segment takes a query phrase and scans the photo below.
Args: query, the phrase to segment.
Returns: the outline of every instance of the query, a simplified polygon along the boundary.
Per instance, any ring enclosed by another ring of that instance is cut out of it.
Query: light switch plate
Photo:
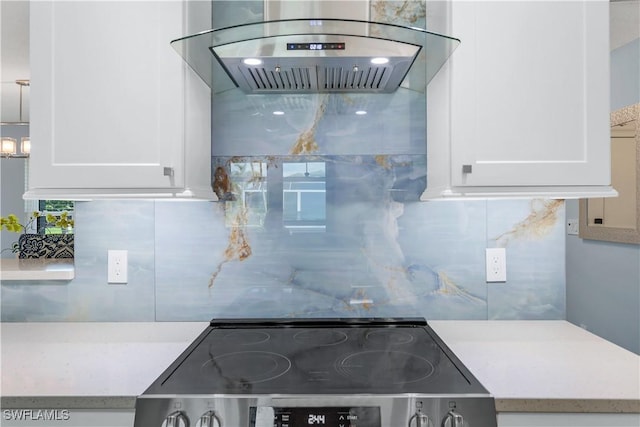
[[[127,276],[128,272],[127,258],[128,252],[127,250],[108,250],[108,283],[121,284],[126,284],[128,280]]]
[[[486,282],[506,282],[507,278],[506,273],[506,248],[486,248]]]

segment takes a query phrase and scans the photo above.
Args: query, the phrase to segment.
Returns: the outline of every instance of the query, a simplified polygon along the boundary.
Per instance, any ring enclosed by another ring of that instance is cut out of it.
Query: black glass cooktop
[[[487,393],[430,328],[423,319],[308,319],[264,320],[249,319],[241,320],[214,321],[144,394],[320,394],[369,393],[380,394],[403,393]]]

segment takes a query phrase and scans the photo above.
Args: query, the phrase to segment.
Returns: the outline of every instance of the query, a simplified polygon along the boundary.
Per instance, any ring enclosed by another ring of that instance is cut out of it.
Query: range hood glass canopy
[[[172,41],[172,46],[216,94],[240,87],[244,92],[255,94],[290,93],[332,93],[339,92],[390,93],[401,87],[425,93],[426,87],[461,41],[417,28],[365,21],[332,19],[287,19],[245,24],[206,31]]]

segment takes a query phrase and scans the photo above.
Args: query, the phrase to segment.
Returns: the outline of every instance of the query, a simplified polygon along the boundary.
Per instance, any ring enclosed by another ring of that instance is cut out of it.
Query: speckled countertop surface
[[[207,322],[194,322],[96,323],[0,323],[0,355],[2,408],[54,408],[77,409],[84,408],[107,409],[133,409],[136,396],[143,392],[207,326]]]
[[[432,327],[493,395],[499,412],[625,412],[640,413],[640,357],[565,321],[432,321]],[[6,408],[76,408],[133,410],[135,399],[206,327],[206,322],[159,322],[153,323],[1,323],[1,407]]]
[[[431,321],[431,326],[496,399],[496,407],[499,412],[561,412],[640,413],[640,356],[607,341],[566,321]]]

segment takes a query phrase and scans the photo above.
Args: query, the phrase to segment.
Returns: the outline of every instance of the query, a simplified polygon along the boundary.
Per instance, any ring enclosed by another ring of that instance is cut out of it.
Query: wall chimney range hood
[[[172,41],[172,46],[216,94],[237,88],[248,94],[363,93],[391,93],[402,87],[424,93],[428,83],[447,60],[460,41],[456,39],[415,28],[383,23],[346,19],[282,19],[269,21],[250,23],[205,31]]]

